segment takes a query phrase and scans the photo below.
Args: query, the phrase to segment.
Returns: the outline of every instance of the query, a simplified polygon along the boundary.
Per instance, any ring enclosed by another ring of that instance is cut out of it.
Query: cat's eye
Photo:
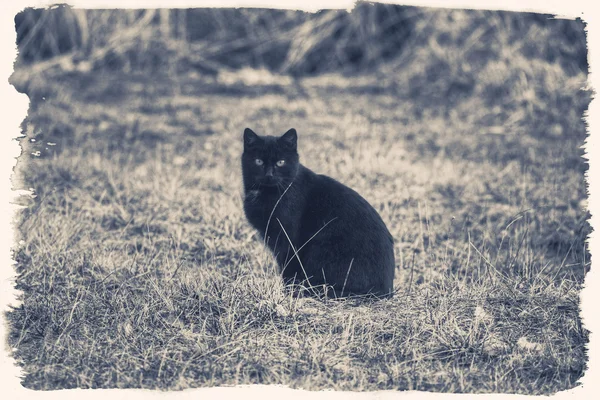
[[[255,159],[255,161],[256,165],[260,166],[263,165],[263,160],[259,159]]]
[[[282,160],[277,161],[276,164],[277,167],[281,167],[285,165],[285,160],[282,159]]]

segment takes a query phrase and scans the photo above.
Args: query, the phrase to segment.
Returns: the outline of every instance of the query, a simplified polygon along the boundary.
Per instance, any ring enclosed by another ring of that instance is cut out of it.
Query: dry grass
[[[502,36],[499,49],[512,49],[506,59],[489,60],[474,72],[465,72],[467,61],[453,55],[453,39],[427,59],[416,41],[414,62],[403,61],[383,74],[346,78],[336,75],[257,86],[244,86],[244,73],[227,83],[195,74],[165,75],[72,72],[58,75],[31,75],[23,68],[12,79],[17,88],[28,93],[32,102],[21,143],[24,150],[17,168],[16,187],[34,189],[36,196],[18,217],[19,242],[14,251],[18,270],[17,287],[23,291],[23,303],[8,314],[11,324],[10,343],[26,374],[22,384],[35,390],[75,387],[137,387],[166,389],[251,383],[276,383],[309,389],[372,390],[381,389],[548,394],[575,386],[585,369],[587,334],[579,318],[579,292],[590,263],[585,241],[589,231],[582,149],[586,128],[580,119],[590,97],[579,90],[586,74],[518,53]],[[285,295],[272,259],[242,215],[240,174],[241,134],[246,125],[261,133],[281,134],[291,127],[298,128],[301,159],[312,170],[330,175],[359,191],[380,212],[396,242],[396,297],[374,303],[296,298]],[[442,60],[452,67],[440,75],[421,73]],[[467,91],[455,82],[475,75]]]
[[[513,150],[481,139],[481,134],[455,135],[441,148],[430,123],[407,115],[397,108],[397,98],[390,95],[317,94],[303,98],[268,93],[258,97],[152,95],[151,84],[118,104],[84,102],[88,92],[48,99],[29,113],[28,141],[19,174],[38,194],[20,218],[21,243],[16,250],[19,269],[18,287],[25,292],[23,305],[11,313],[13,346],[26,371],[25,386],[46,389],[64,387],[146,387],[171,388],[256,382],[289,384],[297,387],[366,390],[390,388],[453,391],[547,393],[573,386],[584,369],[586,335],[578,318],[578,292],[587,264],[584,238],[588,230],[581,204],[585,196],[582,172],[564,166],[573,159],[543,157],[536,165],[527,161],[528,147],[520,146],[520,158],[506,157],[505,162],[475,161],[453,156],[453,147],[464,141],[501,156]],[[301,156],[309,167],[335,177],[357,189],[379,210],[396,240],[398,294],[394,299],[373,304],[288,298],[284,293],[272,260],[242,216],[239,164],[242,130],[248,124],[265,133],[293,126],[299,128]],[[572,141],[571,151],[577,151],[577,139],[535,142],[550,155]],[[446,141],[455,127],[448,119]],[[121,83],[134,92],[135,84]],[[410,118],[402,127],[395,121]]]

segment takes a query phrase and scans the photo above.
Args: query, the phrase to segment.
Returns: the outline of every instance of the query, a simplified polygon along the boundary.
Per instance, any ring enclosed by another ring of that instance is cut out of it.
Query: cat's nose
[[[273,176],[273,168],[271,167],[267,167],[265,174],[266,177],[272,178]]]

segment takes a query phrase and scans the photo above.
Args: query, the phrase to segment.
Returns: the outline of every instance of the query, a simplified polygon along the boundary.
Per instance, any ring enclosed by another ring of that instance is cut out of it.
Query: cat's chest
[[[297,215],[297,211],[293,205],[294,201],[291,197],[287,198],[278,194],[267,193],[256,190],[247,192],[244,202],[244,209],[249,222],[256,226],[264,226],[266,222],[270,219],[278,225],[277,218],[282,222],[290,223]]]

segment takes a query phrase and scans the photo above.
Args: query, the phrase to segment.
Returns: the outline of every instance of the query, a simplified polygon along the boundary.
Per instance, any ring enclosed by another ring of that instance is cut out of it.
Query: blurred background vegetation
[[[288,82],[280,76],[302,77],[338,73],[355,76],[354,85],[370,86],[372,91],[387,91],[412,101],[418,114],[443,115],[463,104],[472,111],[469,99],[483,100],[494,111],[481,116],[478,123],[494,132],[503,133],[526,125],[528,120],[535,119],[542,134],[557,137],[574,134],[581,138],[586,133],[579,122],[589,98],[580,91],[588,70],[583,21],[556,19],[549,15],[492,11],[430,9],[395,5],[359,2],[352,11],[328,10],[312,13],[291,10],[235,9],[88,10],[59,6],[48,9],[26,9],[15,17],[18,51],[12,83],[33,99],[43,97],[48,88],[47,80],[78,76],[90,80],[90,75],[123,73],[129,76],[155,74],[178,81],[191,77],[209,87],[211,83],[242,89],[250,85],[275,86]],[[358,79],[369,75],[366,83]]]
[[[396,5],[359,2],[350,13],[343,10],[324,10],[314,14],[294,10],[240,9],[86,10],[60,6],[49,9],[27,9],[15,17],[20,62],[31,63],[70,53],[73,64],[83,60],[91,61],[93,69],[144,69],[157,70],[175,64],[178,71],[200,69],[215,73],[221,68],[264,67],[274,71],[296,75],[304,75],[335,71],[366,71],[390,62],[395,66],[410,59],[420,62],[424,61],[410,50],[429,46],[428,56],[436,61],[429,69],[439,71],[453,67],[453,60],[444,52],[450,44],[465,47],[463,54],[455,54],[478,70],[490,61],[503,59],[502,48],[521,43],[528,45],[513,48],[528,59],[558,62],[569,76],[587,70],[586,47],[582,36],[582,21],[554,20],[550,15],[487,11],[451,11],[419,8]]]

